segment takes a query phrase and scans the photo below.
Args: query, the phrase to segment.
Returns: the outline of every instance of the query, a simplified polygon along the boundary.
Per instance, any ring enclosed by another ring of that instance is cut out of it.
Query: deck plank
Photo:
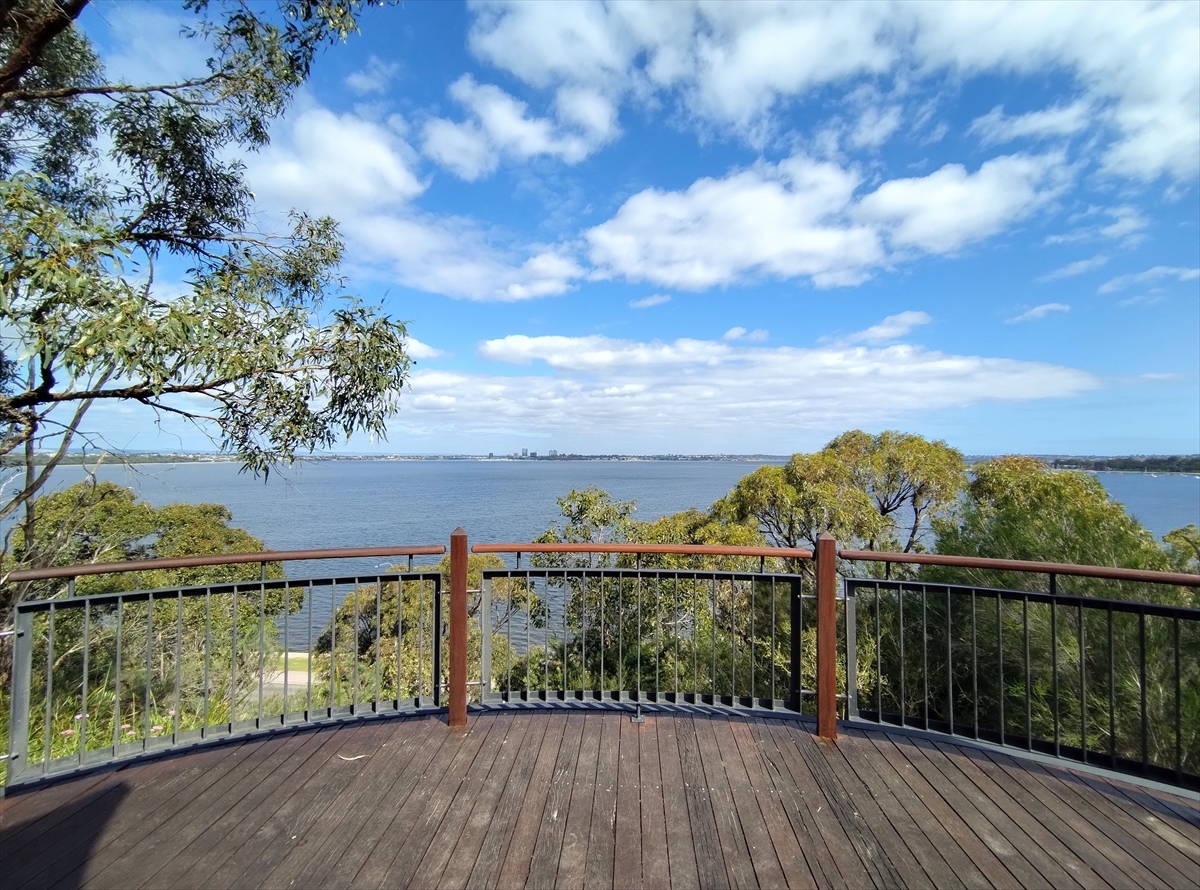
[[[738,719],[710,721],[714,730],[722,764],[758,885],[762,887],[785,887],[788,883],[771,835],[759,803],[734,732]]]
[[[667,841],[667,856],[672,884],[677,887],[699,887],[696,857],[688,811],[676,732],[677,720],[672,714],[658,715],[656,728],[659,747],[659,763],[662,782],[664,812]]]
[[[545,804],[567,726],[566,714],[552,713],[538,716],[549,724],[529,783],[526,787],[519,815],[508,843],[498,858],[502,865],[495,885],[500,888],[522,888],[526,885],[530,870],[532,857],[545,809]]]
[[[597,757],[596,786],[593,793],[592,808],[589,830],[587,859],[583,887],[588,888],[606,888],[614,886],[616,809],[617,805],[617,779],[619,759],[619,740],[621,723],[605,715],[590,715],[593,720],[599,723],[600,739]]]
[[[630,721],[630,714],[617,715],[619,730],[615,824],[614,829],[614,886],[636,890],[642,887],[642,846],[640,798],[639,727]]]
[[[671,875],[669,858],[662,853],[668,849],[665,816],[662,773],[659,760],[658,715],[646,715],[646,722],[638,727],[640,780],[642,868],[643,884],[646,890],[665,890],[670,887]]]
[[[442,775],[433,774],[424,789],[425,806],[415,821],[407,825],[393,851],[391,862],[383,872],[380,883],[381,887],[405,887],[414,881],[417,873],[425,863],[432,861],[429,851],[434,848],[445,849],[446,845],[438,835],[445,820],[452,826],[458,821],[449,816],[455,801],[459,799],[471,771],[488,739],[495,735],[502,737],[504,723],[494,714],[484,714],[472,721],[465,731],[461,729],[448,730],[447,746],[455,755]],[[448,833],[458,837],[452,828]]]
[[[688,717],[676,720],[676,733],[681,763],[681,768],[692,832],[693,845],[699,877],[699,886],[706,888],[728,888],[730,884],[721,850],[716,821],[701,756],[695,719]]]
[[[767,768],[750,730],[750,721],[732,721],[730,727],[734,742],[738,747],[750,787],[758,804],[787,887],[797,890],[816,890],[816,883],[802,847],[784,811],[781,794]]]
[[[511,778],[504,787],[494,815],[489,824],[465,884],[468,887],[488,887],[495,886],[520,813],[541,757],[542,748],[558,744],[552,729],[554,724],[538,715],[529,714],[530,723],[525,742],[516,752]]]
[[[511,781],[520,781],[514,774],[514,766],[522,750],[533,734],[530,730],[533,714],[520,714],[509,721],[509,730],[502,743],[502,747],[473,804],[456,848],[439,881],[439,886],[451,890],[467,886],[473,869],[482,851],[492,822],[504,816],[499,806],[504,791]]]
[[[939,736],[844,727],[837,743],[815,739],[809,721],[670,708],[648,711],[645,724],[631,724],[628,711],[557,709],[500,709],[471,714],[468,733],[450,732],[441,719],[409,717],[323,727],[200,749],[71,779],[20,795],[0,813],[0,869],[5,890],[49,886],[107,888],[184,886],[298,888],[306,886],[575,887],[939,887],[984,890],[988,887],[1200,888],[1200,842],[1187,797]]]
[[[918,738],[910,740],[912,747],[919,749],[933,768],[941,771],[957,790],[991,826],[991,830],[1005,838],[1008,843],[1049,886],[1060,888],[1081,888],[1079,880],[1043,849],[1040,841],[1049,837],[1047,832],[1032,822],[1025,822],[1029,829],[1011,819],[995,799],[995,785],[987,781],[991,788],[985,789],[972,780],[973,775],[969,768],[970,761],[963,758],[956,746],[943,751],[931,740]],[[1014,858],[1014,863],[1024,870],[1019,860]],[[960,758],[968,769],[960,768]]]
[[[401,807],[412,790],[412,781],[445,739],[444,726],[439,720],[427,718],[400,718],[411,722],[405,731],[392,734],[366,768],[341,807],[331,807],[302,843],[296,844],[262,881],[262,886],[270,888],[323,887],[339,882],[342,862],[355,862],[372,851],[378,839],[376,814]],[[339,821],[332,821],[335,813]]]
[[[962,849],[923,800],[883,757],[871,742],[855,732],[838,743],[849,747],[848,758],[860,780],[870,789],[887,789],[888,795],[878,794],[877,799],[901,838],[920,862],[935,887],[968,890],[984,890],[992,885]]]
[[[359,756],[375,754],[391,728],[382,721],[374,721],[357,727],[347,727],[338,732],[332,744],[323,746],[317,756],[314,771],[307,781],[267,800],[268,804],[237,827],[240,845],[217,849],[205,862],[206,881],[210,886],[256,887],[287,854],[295,843],[301,842],[331,800],[349,786],[365,768],[370,757]]]
[[[566,724],[548,789],[536,839],[532,847],[532,855],[527,882],[529,886],[543,888],[553,887],[555,883],[571,800],[576,768],[580,753],[585,717],[584,712],[570,712],[560,717]]]
[[[597,766],[599,757],[601,721],[598,715],[580,715],[583,724],[581,740],[565,823],[564,832],[554,886],[561,888],[583,887],[587,865],[588,847],[597,777]]]

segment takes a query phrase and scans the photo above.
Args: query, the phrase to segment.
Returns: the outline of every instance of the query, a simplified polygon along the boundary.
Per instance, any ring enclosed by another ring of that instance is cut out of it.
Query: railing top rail
[[[219,554],[84,564],[12,571],[0,580],[14,582],[76,577],[77,576],[232,564],[393,556],[443,555],[447,551],[445,545],[420,545],[355,548],[342,548]]]
[[[471,551],[478,554],[489,553],[633,553],[679,555],[731,556],[776,558],[811,559],[813,555],[812,551],[808,549],[741,546],[703,545],[677,545],[624,543],[606,544],[497,543],[493,544],[473,544]]]
[[[1179,586],[1200,587],[1200,575],[1110,567],[1067,564],[1021,560],[1012,560],[991,558],[875,551],[839,550],[838,555],[842,558],[851,561],[868,561],[898,563],[910,563],[968,568],[1030,572],[1046,574],[1081,576],[1112,580],[1141,582]]]

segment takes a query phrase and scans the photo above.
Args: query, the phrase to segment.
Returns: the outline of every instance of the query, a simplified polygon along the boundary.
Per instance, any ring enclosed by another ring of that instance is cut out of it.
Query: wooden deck
[[[686,887],[917,887],[1194,888],[1200,885],[1200,801],[981,750],[885,732],[844,731],[837,743],[820,742],[805,723],[689,714],[649,714],[642,726],[613,711],[509,712],[473,716],[467,734],[453,734],[436,718],[409,718],[311,730],[208,749],[62,782],[0,801],[0,875],[5,890],[32,887]]]

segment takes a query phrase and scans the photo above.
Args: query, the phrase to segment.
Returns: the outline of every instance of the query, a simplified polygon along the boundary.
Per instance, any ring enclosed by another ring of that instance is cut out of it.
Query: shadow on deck
[[[506,711],[473,715],[468,733],[452,734],[437,717],[407,718],[321,728],[216,747],[61,782],[0,800],[0,869],[6,890],[30,887],[697,887],[1137,887],[1172,888],[1200,886],[1200,801],[932,738],[843,728],[836,744],[816,739],[805,722],[718,715],[659,713],[634,726],[625,713]]]

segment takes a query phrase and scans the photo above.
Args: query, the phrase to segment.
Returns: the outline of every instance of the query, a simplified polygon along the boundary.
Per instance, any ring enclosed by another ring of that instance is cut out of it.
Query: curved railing
[[[475,544],[473,553],[510,555],[508,567],[486,569],[469,585],[466,533],[451,535],[449,591],[438,571],[413,570],[411,556],[445,553],[444,546],[253,554],[44,570],[39,579],[66,580],[67,596],[23,602],[19,608],[8,784],[35,781],[95,765],[197,743],[330,721],[448,708],[452,728],[466,723],[468,707],[600,707],[628,709],[637,720],[643,708],[708,708],[815,717],[819,734],[836,738],[838,720],[949,735],[1124,772],[1188,788],[1200,788],[1200,613],[1178,591],[1200,587],[1200,576],[1092,566],[838,549],[827,535],[816,549],[640,544]],[[159,590],[80,593],[73,581],[94,573],[299,559],[409,555],[409,571],[317,579],[260,579]],[[37,582],[31,573],[12,573],[7,581]],[[1102,584],[1119,584],[1118,596],[1103,595]]]
[[[50,581],[66,583],[16,605],[6,785],[14,786],[174,749],[304,725],[442,707],[441,572],[413,570],[413,556],[445,554],[445,545],[258,552],[91,564],[10,572],[4,583],[30,585]],[[154,579],[153,572],[258,563],[260,578],[137,590],[110,589],[101,577],[120,573]],[[268,578],[268,567],[281,561],[408,557],[408,570],[298,579]],[[359,641],[369,635],[374,669],[362,670]],[[354,638],[356,658],[344,659],[339,634]],[[313,623],[318,608],[332,616],[352,613],[350,620]],[[416,603],[415,614],[407,615],[396,605],[403,597]],[[94,592],[81,591],[76,583],[86,577]]]

